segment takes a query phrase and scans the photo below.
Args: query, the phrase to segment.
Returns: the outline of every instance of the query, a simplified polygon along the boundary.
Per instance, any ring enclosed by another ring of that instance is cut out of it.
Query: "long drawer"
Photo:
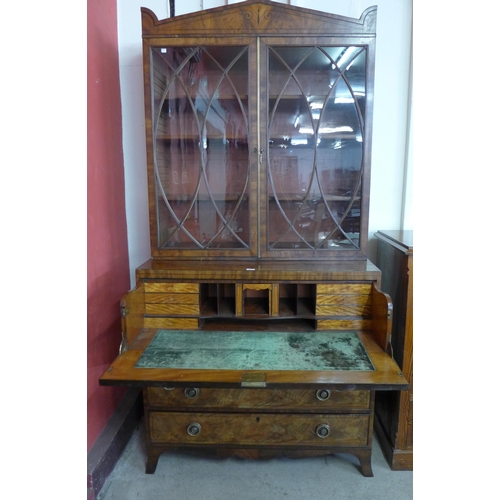
[[[255,409],[259,411],[281,411],[292,410],[296,412],[355,411],[370,410],[370,391],[339,391],[322,389],[318,391],[309,389],[247,389],[177,388],[166,389],[159,387],[150,387],[145,390],[145,401],[148,406],[169,409],[201,409],[209,411],[242,410]]]
[[[152,444],[191,445],[278,446],[289,446],[298,447],[302,446],[319,447],[354,446],[368,446],[370,418],[370,414],[334,414],[316,414],[306,415],[255,413],[199,413],[177,412],[158,412],[152,411],[148,413],[150,440]]]

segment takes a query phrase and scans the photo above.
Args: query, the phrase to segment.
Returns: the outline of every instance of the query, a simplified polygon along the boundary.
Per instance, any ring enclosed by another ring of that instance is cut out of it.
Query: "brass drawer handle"
[[[199,394],[199,389],[197,388],[187,387],[184,391],[185,396],[189,399],[192,399],[196,398]]]
[[[191,423],[190,423],[187,428],[187,433],[191,436],[196,436],[201,433],[202,428],[200,424],[195,422]]]
[[[329,436],[330,434],[330,428],[328,424],[321,424],[317,426],[316,431],[317,436],[321,438],[325,438]]]
[[[329,399],[331,394],[331,391],[327,389],[319,389],[316,393],[316,395],[317,399],[321,401],[325,401]]]

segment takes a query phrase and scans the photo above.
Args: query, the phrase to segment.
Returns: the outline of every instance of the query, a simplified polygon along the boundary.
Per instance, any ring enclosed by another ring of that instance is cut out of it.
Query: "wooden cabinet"
[[[326,390],[322,391],[293,389],[285,391],[281,389],[196,389],[196,393],[189,394],[190,388],[149,388],[144,393],[147,418],[148,439],[150,454],[148,467],[152,473],[155,466],[156,456],[167,448],[184,447],[209,447],[221,452],[253,457],[282,455],[297,456],[297,451],[319,454],[330,453],[334,450],[353,452],[358,455],[364,475],[371,475],[368,447],[371,442],[372,395],[371,391],[332,391]]]
[[[391,467],[395,470],[413,470],[413,376],[412,372],[413,364],[413,231],[378,231],[375,235],[378,239],[378,265],[383,271],[381,288],[392,296],[394,307],[394,314],[392,334],[393,354],[405,377],[411,383],[408,391],[380,393],[377,395],[376,410],[376,429],[385,455]]]
[[[148,455],[147,472],[154,473],[160,453],[177,448],[213,449],[219,455],[233,454],[254,458],[282,455],[295,457],[342,452],[358,456],[362,474],[370,476],[375,391],[398,390],[409,387],[399,368],[386,351],[392,319],[392,303],[389,296],[379,290],[380,272],[370,261],[308,262],[252,262],[226,261],[222,267],[219,262],[171,261],[152,260],[137,269],[138,286],[122,299],[123,352],[100,379],[103,385],[143,386]]]
[[[137,286],[121,300],[123,338],[121,353],[101,378],[101,385],[143,386],[148,457],[147,472],[154,473],[160,453],[176,448],[194,448],[254,458],[281,455],[298,457],[341,452],[357,455],[363,475],[370,475],[375,392],[405,388],[409,385],[387,352],[392,318],[392,299],[379,290],[381,271],[366,259],[368,219],[376,6],[354,19],[262,0],[249,1],[159,21],[149,9],[142,9],[148,174],[152,259],[136,269]]]
[[[375,40],[376,7],[367,8],[359,20],[266,1],[250,1],[159,21],[151,10],[142,9],[144,52],[144,73],[152,256],[156,258],[274,258],[341,259],[366,258]]]

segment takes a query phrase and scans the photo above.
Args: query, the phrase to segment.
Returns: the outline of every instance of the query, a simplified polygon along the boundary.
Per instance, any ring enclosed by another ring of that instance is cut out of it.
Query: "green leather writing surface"
[[[158,368],[236,370],[347,370],[370,371],[374,368],[356,332],[244,332],[169,330],[159,330],[136,364],[135,368]]]

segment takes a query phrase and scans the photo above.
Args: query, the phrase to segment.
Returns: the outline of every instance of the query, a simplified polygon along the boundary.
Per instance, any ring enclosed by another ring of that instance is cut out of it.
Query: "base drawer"
[[[255,409],[261,411],[295,410],[296,412],[327,411],[343,411],[370,410],[370,391],[340,391],[325,389],[319,391],[311,389],[240,389],[184,388],[172,388],[150,387],[145,389],[146,405],[164,408],[189,409],[201,409],[214,411]]]
[[[368,446],[370,415],[332,415],[324,414],[302,415],[257,413],[245,414],[162,412],[148,412],[150,441],[153,444],[193,445],[282,446],[334,447],[339,446]]]

